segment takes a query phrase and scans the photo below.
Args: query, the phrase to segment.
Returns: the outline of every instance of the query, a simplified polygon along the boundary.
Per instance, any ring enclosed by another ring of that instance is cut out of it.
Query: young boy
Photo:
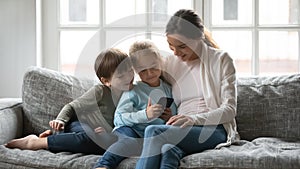
[[[101,158],[99,160],[95,166],[95,168],[108,168],[112,169],[117,167],[121,161],[127,157],[139,155],[141,151],[145,128],[149,125],[158,124],[164,124],[170,118],[172,114],[176,113],[176,109],[175,104],[172,104],[170,108],[165,109],[161,104],[156,104],[161,97],[172,97],[170,86],[160,79],[161,73],[162,59],[159,51],[153,43],[149,41],[138,41],[131,46],[129,53],[134,70],[137,72],[141,80],[134,86],[132,90],[124,92],[121,97],[115,113],[115,117],[114,121],[115,127],[113,132],[119,137],[118,141],[111,145]]]
[[[30,135],[23,138],[13,140],[7,143],[5,147],[35,150],[42,149],[47,149],[54,152],[58,152],[65,151],[79,153],[85,153],[102,154],[108,146],[114,142],[116,138],[103,132],[106,131],[112,131],[113,120],[116,104],[121,95],[122,91],[129,90],[133,87],[133,81],[134,73],[129,58],[127,54],[117,49],[107,49],[99,54],[95,61],[94,69],[97,76],[102,83],[94,86],[80,97],[64,106],[58,115],[56,119],[49,122],[50,127],[55,131],[59,131],[59,134],[52,134],[51,129],[44,132],[38,137],[35,135]],[[100,123],[102,126],[98,127]]]

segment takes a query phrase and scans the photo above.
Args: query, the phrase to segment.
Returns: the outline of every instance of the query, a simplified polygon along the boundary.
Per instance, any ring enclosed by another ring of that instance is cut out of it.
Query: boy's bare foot
[[[39,135],[40,138],[47,137],[48,137],[48,136],[53,134],[51,130],[47,130],[45,131]]]
[[[23,138],[18,139],[14,139],[8,142],[8,143],[4,145],[9,148],[15,148],[31,150],[35,150],[47,148],[47,138],[40,138],[35,135],[29,135]]]

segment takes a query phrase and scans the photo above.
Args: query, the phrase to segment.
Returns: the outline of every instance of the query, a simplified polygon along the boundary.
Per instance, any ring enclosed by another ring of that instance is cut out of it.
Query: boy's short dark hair
[[[126,53],[121,51],[121,50],[113,48],[109,48],[101,52],[97,57],[95,61],[94,68],[96,74],[99,80],[103,77],[110,80],[113,74],[117,69],[120,64],[125,61],[127,62],[129,61],[128,56]],[[119,70],[117,71],[121,71],[123,70]]]

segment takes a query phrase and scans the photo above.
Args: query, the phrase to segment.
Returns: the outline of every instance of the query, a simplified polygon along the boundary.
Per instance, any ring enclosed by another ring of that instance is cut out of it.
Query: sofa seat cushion
[[[229,147],[224,147],[220,149],[208,150],[187,156],[182,159],[180,169],[191,169],[195,168],[208,169],[218,168],[219,169],[260,169],[265,168],[280,169],[284,168],[295,169],[299,169],[300,163],[300,142],[290,142],[274,138],[258,138],[251,142],[243,140],[239,141],[236,145],[232,145]],[[54,153],[44,150],[33,151],[29,150],[11,149],[6,148],[2,145],[0,145],[0,166],[7,168],[13,164],[17,164],[18,165],[17,169],[42,168],[60,168],[87,169],[92,168],[100,156],[98,155],[86,155],[79,153],[74,154],[66,152]],[[125,169],[134,168],[137,161],[137,157],[123,160],[118,169]]]
[[[274,138],[261,137],[256,139],[251,142],[243,140],[239,141],[236,145],[232,145],[229,147],[224,147],[220,149],[208,150],[200,153],[194,154],[187,156],[182,160],[181,167],[184,168],[194,168],[213,169],[211,168],[226,169],[238,168],[241,169],[260,169],[265,168],[280,169],[284,168],[295,169],[299,169],[300,163],[300,142],[290,142]]]
[[[67,152],[53,153],[49,151],[45,150],[39,150],[35,151],[29,150],[9,149],[0,144],[0,168],[10,168],[14,163],[16,169],[25,169],[40,168],[47,169],[51,168],[70,169],[89,169],[93,167],[97,161],[101,156],[99,155],[88,155],[80,153],[71,153]],[[131,158],[123,161],[117,169],[134,168],[137,160],[136,158]]]
[[[24,116],[24,128],[23,135],[34,134],[39,134],[49,128],[49,121],[55,119],[58,114],[64,105],[70,102],[74,99],[80,96],[92,86],[94,85],[94,81],[86,79],[85,80],[77,78],[74,76],[62,74],[62,73],[48,69],[36,67],[30,67],[24,75],[22,91],[23,108]]]

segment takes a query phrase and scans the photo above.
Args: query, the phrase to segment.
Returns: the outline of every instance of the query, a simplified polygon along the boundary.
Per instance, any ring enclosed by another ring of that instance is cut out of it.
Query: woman
[[[158,168],[177,168],[180,164],[180,159],[187,155],[201,152],[208,149],[218,148],[222,146],[226,146],[239,139],[236,127],[235,117],[236,115],[236,82],[235,69],[232,60],[228,54],[216,48],[218,48],[205,29],[199,16],[193,10],[179,10],[170,19],[166,27],[166,34],[168,43],[170,48],[177,57],[172,56],[167,58],[165,62],[165,71],[171,76],[164,76],[172,84],[172,92],[176,105],[178,105],[178,114],[172,117],[168,120],[167,125],[153,125],[146,128],[144,141],[142,155],[136,166],[137,169]]]

